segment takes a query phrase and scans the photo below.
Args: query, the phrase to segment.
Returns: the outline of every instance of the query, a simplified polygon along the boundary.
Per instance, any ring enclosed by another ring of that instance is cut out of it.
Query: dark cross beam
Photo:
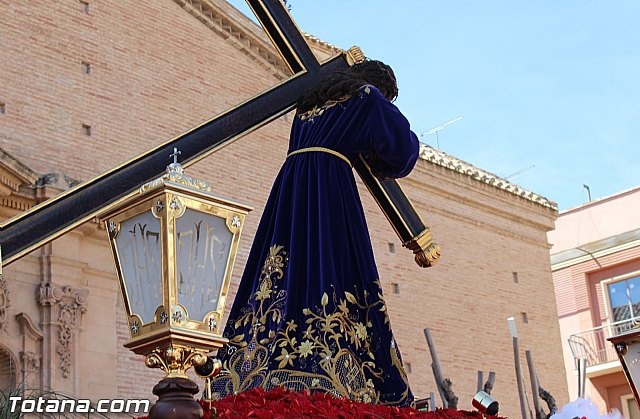
[[[7,221],[0,225],[0,241],[3,267],[8,264],[97,216],[106,209],[125,199],[137,190],[139,186],[160,176],[164,171],[169,157],[176,148],[181,151],[182,165],[188,166],[294,109],[297,98],[312,87],[324,76],[338,70],[347,68],[354,60],[353,56],[346,52],[320,64],[284,6],[279,0],[246,0],[284,60],[293,73],[291,77],[268,90],[218,115],[185,133],[171,139],[117,167],[67,191]],[[422,266],[428,266],[437,259],[439,248],[431,244],[429,231],[396,182],[392,180],[381,180],[372,175],[365,160],[354,163],[356,169],[380,206],[404,244],[416,252],[416,261]]]

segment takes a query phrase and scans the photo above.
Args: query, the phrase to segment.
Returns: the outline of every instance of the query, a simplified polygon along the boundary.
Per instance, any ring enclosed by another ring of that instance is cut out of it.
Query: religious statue
[[[418,157],[418,141],[407,120],[392,103],[398,93],[395,76],[391,68],[380,61],[366,60],[343,71],[337,71],[321,81],[300,99],[291,132],[289,153],[273,186],[254,240],[224,334],[230,341],[218,354],[223,366],[221,373],[212,380],[211,389],[214,397],[222,397],[260,386],[268,389],[281,386],[294,390],[322,391],[354,400],[402,406],[412,404],[413,400],[398,348],[392,333],[364,214],[352,170],[352,162],[363,154],[377,176],[395,178],[407,176],[413,168]]]

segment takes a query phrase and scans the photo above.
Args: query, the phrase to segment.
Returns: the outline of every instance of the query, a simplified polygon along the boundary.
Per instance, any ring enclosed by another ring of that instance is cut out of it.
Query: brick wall
[[[274,84],[277,80],[228,39],[224,39],[170,0],[90,0],[88,14],[78,0],[13,2],[3,1],[0,10],[0,102],[6,103],[6,113],[0,116],[0,146],[39,173],[58,171],[84,181]],[[359,184],[395,333],[406,362],[413,366],[409,376],[415,393],[423,397],[436,390],[430,369],[430,359],[421,329],[432,328],[445,374],[452,378],[462,408],[469,408],[478,369],[498,372],[494,393],[507,416],[519,416],[511,343],[505,318],[516,315],[524,349],[532,349],[541,383],[555,395],[560,404],[568,399],[545,232],[551,228],[556,213],[529,201],[434,164],[422,160],[403,186],[432,229],[444,253],[442,263],[428,270],[418,269],[365,189]],[[266,197],[287,150],[290,116],[285,116],[189,168],[189,174],[211,181],[217,193],[255,206],[246,224],[234,275],[234,288],[241,273]],[[127,336],[122,307],[117,305],[113,333],[117,333],[117,344],[113,349],[117,382],[111,383],[123,397],[146,396],[161,374],[145,368],[141,360],[120,346]],[[111,263],[106,241],[96,256]],[[64,253],[63,242],[55,241],[52,251]],[[82,125],[91,125],[91,137],[85,134]],[[82,258],[81,254],[66,254],[60,258]],[[90,63],[91,71],[87,75],[81,62]],[[521,313],[526,311],[529,324],[523,324]],[[399,294],[393,294],[393,283],[398,284]],[[395,243],[395,253],[390,252],[388,243]],[[513,271],[518,273],[519,283],[513,281]],[[113,305],[120,299],[114,294]]]

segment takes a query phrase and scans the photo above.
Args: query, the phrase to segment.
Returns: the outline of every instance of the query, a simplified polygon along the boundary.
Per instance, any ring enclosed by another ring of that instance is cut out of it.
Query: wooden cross
[[[243,102],[179,136],[172,138],[95,178],[79,185],[0,224],[0,244],[2,252],[2,266],[6,265],[99,215],[135,193],[139,186],[160,176],[165,169],[167,154],[177,159],[177,153],[183,156],[182,166],[189,166],[249,133],[291,111],[300,95],[311,88],[323,77],[337,70],[346,69],[364,56],[358,49],[351,49],[320,63],[317,59],[281,1],[277,0],[246,0],[293,75],[270,89]],[[435,262],[439,255],[439,247],[432,244],[429,231],[395,180],[382,180],[375,177],[364,159],[359,159],[354,166],[373,195],[405,246],[413,250],[418,264],[425,267]]]

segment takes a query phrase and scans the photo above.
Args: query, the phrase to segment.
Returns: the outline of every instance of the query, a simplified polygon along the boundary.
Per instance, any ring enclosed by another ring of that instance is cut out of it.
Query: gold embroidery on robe
[[[283,277],[288,258],[283,246],[272,246],[262,269],[258,287],[241,316],[229,321],[236,335],[227,336],[230,340],[223,358],[223,371],[211,381],[214,397],[222,397],[260,386],[266,389],[281,386],[297,391],[306,390],[321,390],[338,396],[366,402],[380,403],[380,396],[372,379],[383,380],[383,371],[375,364],[375,356],[371,349],[371,338],[368,329],[372,327],[370,313],[374,310],[384,312],[384,323],[389,324],[387,310],[380,291],[377,300],[367,303],[371,296],[365,289],[361,298],[358,293],[345,292],[341,298],[334,292],[331,298],[326,292],[322,296],[318,306],[303,309],[304,324],[298,324],[292,319],[284,322],[283,313],[287,297],[286,291],[279,289],[278,283]],[[406,385],[396,400],[385,402],[396,404],[407,398],[409,387],[396,345],[394,340],[390,343],[392,365],[397,369]],[[269,370],[269,361],[278,361],[277,368]],[[300,339],[299,328],[305,328]],[[380,288],[380,281],[375,281],[376,285]]]
[[[312,121],[315,117],[322,115],[324,111],[334,106],[344,102],[348,100],[353,96],[349,95],[335,100],[328,101],[321,106],[317,106],[306,112],[296,115],[303,121],[307,120],[307,119]],[[365,85],[363,90],[366,94],[370,94],[370,89],[369,85]]]

